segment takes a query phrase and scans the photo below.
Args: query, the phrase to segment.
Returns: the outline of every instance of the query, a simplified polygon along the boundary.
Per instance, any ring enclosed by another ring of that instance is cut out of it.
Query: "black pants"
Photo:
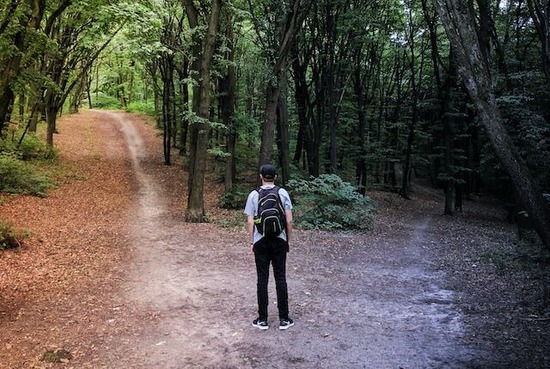
[[[268,314],[268,290],[269,272],[270,262],[273,266],[273,269],[276,287],[277,299],[277,304],[279,315],[279,319],[288,319],[288,296],[286,278],[286,259],[288,247],[287,242],[279,238],[263,238],[254,245],[254,250],[257,273],[257,288],[258,310],[259,318],[263,320],[267,320]]]

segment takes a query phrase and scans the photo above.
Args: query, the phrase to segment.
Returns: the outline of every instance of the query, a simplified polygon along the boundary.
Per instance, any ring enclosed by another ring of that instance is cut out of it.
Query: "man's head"
[[[263,180],[267,182],[274,182],[274,181],[277,176],[276,168],[273,165],[269,164],[265,164],[260,167],[260,174]]]

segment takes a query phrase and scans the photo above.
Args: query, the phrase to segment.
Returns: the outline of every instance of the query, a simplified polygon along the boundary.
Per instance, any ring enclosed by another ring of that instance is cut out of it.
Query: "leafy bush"
[[[19,247],[24,239],[30,236],[29,232],[25,230],[17,230],[10,224],[6,224],[0,221],[0,250],[2,250]]]
[[[288,188],[291,193],[295,207],[295,222],[297,226],[306,229],[345,230],[361,230],[368,229],[374,218],[377,206],[373,200],[356,192],[356,188],[349,183],[343,182],[341,178],[335,175],[322,175],[312,180],[292,180],[288,182]]]
[[[95,94],[92,97],[92,104],[95,109],[121,109],[121,104],[119,99],[118,98],[102,94],[97,95],[96,97]]]
[[[128,112],[132,113],[136,113],[143,114],[154,117],[155,115],[155,111],[154,102],[151,100],[147,102],[141,101],[133,102],[129,104],[128,105],[125,110]]]
[[[219,198],[219,207],[226,209],[234,209],[232,210],[244,209],[248,193],[250,193],[244,187],[240,186],[235,186],[230,192],[226,192],[222,194]]]
[[[39,158],[45,158],[50,155],[50,151],[44,141],[38,138],[36,135],[27,133],[24,139],[19,146],[15,150],[19,155],[22,160],[27,160]]]
[[[49,188],[54,186],[54,184],[47,176],[36,174],[34,167],[30,164],[19,159],[15,153],[6,153],[0,152],[0,191],[11,193],[26,193],[41,196],[45,196],[46,190]]]

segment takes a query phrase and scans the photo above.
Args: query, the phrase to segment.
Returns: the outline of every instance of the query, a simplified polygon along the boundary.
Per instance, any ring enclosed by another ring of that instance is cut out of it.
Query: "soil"
[[[550,368],[550,324],[548,282],[548,265],[525,258],[528,253],[519,251],[515,227],[506,223],[504,210],[489,199],[481,197],[465,202],[464,211],[452,217],[442,215],[443,201],[441,193],[415,182],[411,201],[390,192],[369,191],[380,207],[373,229],[365,233],[296,231],[288,258],[289,309],[296,325],[285,332],[278,329],[274,284],[270,282],[270,329],[261,332],[250,324],[256,316],[255,270],[241,211],[220,210],[216,200],[222,189],[211,169],[204,201],[212,222],[205,224],[185,224],[187,174],[178,158],[173,166],[163,165],[161,137],[146,118],[125,113],[89,110],[60,119],[56,140],[63,172],[58,173],[59,186],[45,198],[2,195],[0,218],[33,232],[21,248],[0,252],[0,368],[424,368]]]

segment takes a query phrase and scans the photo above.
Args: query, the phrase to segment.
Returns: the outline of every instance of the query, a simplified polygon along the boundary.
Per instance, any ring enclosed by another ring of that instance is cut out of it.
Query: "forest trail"
[[[327,368],[442,367],[457,367],[468,349],[461,348],[460,339],[462,332],[460,313],[453,307],[453,294],[439,286],[445,273],[434,273],[430,268],[429,256],[422,252],[429,223],[427,217],[416,223],[403,234],[403,242],[392,246],[393,253],[384,255],[386,259],[373,264],[367,259],[373,245],[356,245],[357,239],[350,239],[337,247],[348,249],[344,258],[333,259],[342,252],[331,245],[325,245],[328,249],[316,249],[316,236],[300,234],[289,256],[289,283],[296,326],[289,332],[276,331],[276,318],[271,319],[272,329],[268,332],[257,332],[250,324],[255,315],[255,291],[254,268],[243,234],[227,232],[208,225],[183,225],[180,219],[167,217],[156,178],[141,167],[141,139],[126,116],[114,114],[126,139],[139,189],[136,209],[128,223],[133,231],[133,241],[137,256],[129,286],[129,299],[145,309],[152,309],[159,318],[158,324],[147,337],[140,337],[142,347],[146,353],[143,368],[243,368],[247,367],[302,368]]]
[[[462,268],[478,263],[470,247],[475,236],[476,248],[496,248],[512,235],[511,230],[494,220],[468,222],[467,217],[450,220],[440,215],[440,198],[426,195],[415,201],[406,201],[391,193],[372,193],[381,210],[373,229],[365,234],[297,231],[289,253],[288,274],[290,311],[296,325],[287,331],[277,330],[274,282],[270,281],[270,330],[260,331],[250,325],[256,316],[255,271],[241,212],[221,212],[215,209],[218,185],[211,182],[206,199],[207,210],[212,213],[212,224],[185,224],[182,215],[185,208],[185,175],[180,165],[164,166],[162,162],[162,142],[152,127],[144,125],[139,117],[120,112],[87,111],[61,121],[60,150],[74,151],[77,157],[68,156],[82,167],[89,160],[87,179],[66,183],[50,199],[40,218],[56,216],[56,224],[63,224],[60,215],[68,216],[65,196],[69,202],[92,201],[104,192],[110,193],[101,203],[116,202],[117,208],[98,217],[95,212],[79,218],[85,206],[77,207],[68,228],[90,227],[97,232],[88,235],[76,230],[74,243],[61,236],[48,238],[47,232],[58,234],[27,217],[26,221],[43,233],[44,240],[10,256],[10,264],[16,259],[26,263],[47,244],[63,243],[63,258],[82,249],[77,270],[87,270],[87,276],[67,282],[72,298],[58,299],[62,291],[43,289],[40,296],[28,292],[21,297],[32,301],[10,305],[10,301],[0,299],[1,342],[7,342],[9,350],[0,351],[0,361],[10,368],[48,368],[57,365],[69,368],[178,368],[377,368],[538,368],[541,358],[529,365],[535,354],[520,346],[514,356],[506,357],[510,342],[496,332],[501,323],[498,308],[490,316],[464,315],[465,306],[487,314],[483,301],[485,285],[468,291],[470,278]],[[42,353],[49,347],[61,347],[74,354],[67,364],[51,364],[41,360]],[[491,267],[474,266],[482,281],[493,292]],[[84,130],[88,138],[74,147],[68,144]],[[17,211],[19,204],[7,202],[0,212],[5,215],[7,205]],[[112,237],[104,241],[98,235],[98,229]],[[27,273],[34,273],[31,268],[45,268],[27,264]],[[33,283],[39,285],[48,279],[37,278]],[[41,201],[32,199],[27,208]],[[40,254],[50,264],[47,253]],[[9,273],[2,280],[9,283]],[[505,334],[512,334],[513,326]]]

